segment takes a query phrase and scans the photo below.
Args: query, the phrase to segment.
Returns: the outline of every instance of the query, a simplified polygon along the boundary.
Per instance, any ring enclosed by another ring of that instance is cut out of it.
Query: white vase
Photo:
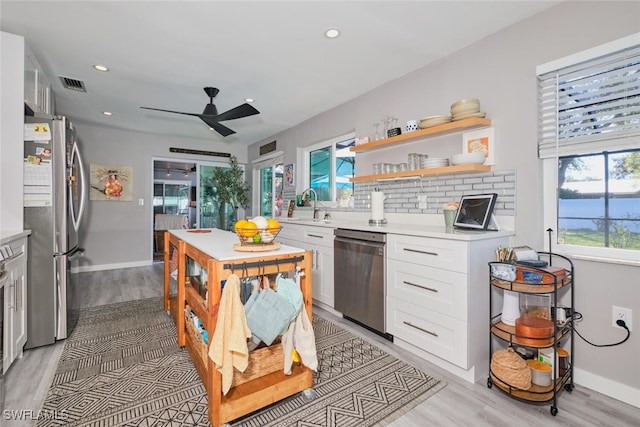
[[[503,306],[502,310],[501,319],[504,324],[511,326],[515,326],[515,320],[520,317],[520,310],[519,293],[512,291],[508,290],[504,290],[503,302]]]

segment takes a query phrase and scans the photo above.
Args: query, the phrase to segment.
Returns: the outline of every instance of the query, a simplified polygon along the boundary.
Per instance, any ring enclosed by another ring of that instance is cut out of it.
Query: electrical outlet
[[[623,328],[616,324],[617,320],[623,320],[627,328],[631,331],[632,329],[632,309],[615,306],[612,306],[612,326],[616,328]]]
[[[421,209],[426,209],[427,207],[427,195],[419,194],[417,197],[418,203],[418,207]]]

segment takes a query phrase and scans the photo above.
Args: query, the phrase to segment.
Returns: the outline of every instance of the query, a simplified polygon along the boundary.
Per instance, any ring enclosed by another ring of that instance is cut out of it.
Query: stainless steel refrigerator
[[[79,240],[78,234],[85,206],[87,184],[74,127],[68,119],[58,116],[26,116],[25,120],[24,193],[24,227],[31,230],[28,259],[27,310],[27,342],[25,348],[32,348],[50,344],[67,337],[76,324],[78,311],[76,282],[77,272],[77,260],[83,256],[84,250],[78,246]]]

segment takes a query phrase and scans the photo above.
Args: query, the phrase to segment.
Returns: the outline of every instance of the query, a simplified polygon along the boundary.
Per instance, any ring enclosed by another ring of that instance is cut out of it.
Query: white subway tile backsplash
[[[515,215],[516,203],[516,175],[515,170],[501,170],[481,173],[473,173],[450,176],[430,176],[408,180],[355,183],[354,188],[354,208],[326,208],[327,212],[333,210],[364,212],[369,212],[371,208],[371,193],[377,188],[386,194],[385,212],[392,213],[427,214],[438,214],[442,212],[442,204],[451,201],[458,201],[463,195],[495,192],[499,195],[493,212],[498,215],[511,216]],[[417,195],[427,195],[427,206],[424,210],[418,207]],[[284,193],[284,200],[295,200],[295,189],[286,189]]]

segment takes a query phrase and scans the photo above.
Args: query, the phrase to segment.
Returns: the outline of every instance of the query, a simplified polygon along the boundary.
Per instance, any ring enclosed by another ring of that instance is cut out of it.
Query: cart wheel
[[[302,397],[304,402],[310,402],[316,399],[317,398],[317,394],[313,389],[309,388],[302,391]]]
[[[566,383],[564,387],[567,392],[571,393],[573,391],[574,387],[574,385],[569,383]]]
[[[493,384],[492,380],[489,376],[487,379],[487,386],[490,390],[492,388]]]
[[[558,411],[557,407],[553,406],[551,406],[550,411],[552,416],[556,416],[558,412]]]

